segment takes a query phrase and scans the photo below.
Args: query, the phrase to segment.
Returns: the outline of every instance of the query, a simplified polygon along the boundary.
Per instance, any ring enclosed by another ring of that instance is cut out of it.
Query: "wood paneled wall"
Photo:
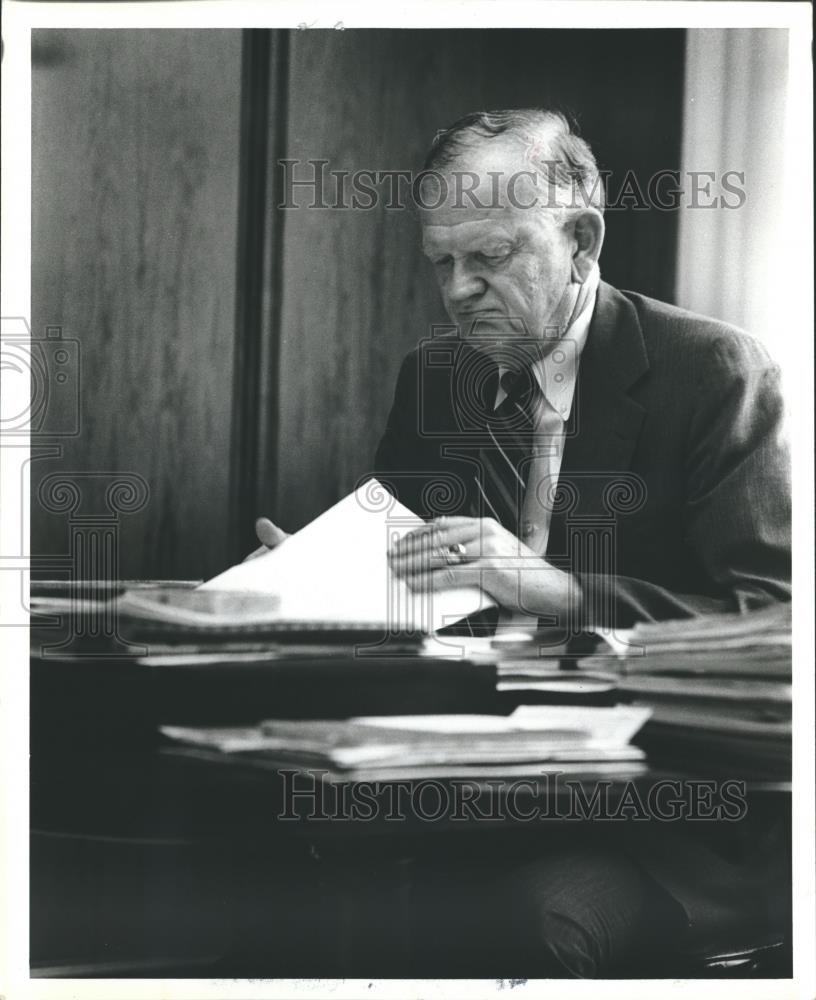
[[[212,575],[228,560],[226,531],[234,345],[241,61],[240,31],[34,31],[32,55],[33,145],[32,326],[36,335],[52,324],[80,343],[80,434],[62,441],[62,458],[32,463],[32,546],[37,556],[68,551],[67,515],[48,512],[37,501],[38,482],[52,472],[135,473],[148,483],[149,497],[143,509],[121,517],[120,571],[123,576],[192,577]],[[83,514],[104,509],[105,477],[82,478]]]
[[[121,520],[121,576],[206,578],[238,558],[251,543],[251,517],[264,512],[292,531],[342,496],[368,467],[386,418],[401,357],[444,316],[430,268],[419,253],[417,222],[408,210],[281,209],[280,158],[329,160],[326,170],[416,170],[435,131],[471,109],[561,102],[575,110],[603,168],[620,180],[630,168],[641,178],[679,165],[684,32],[680,31],[213,31],[35,31],[33,45],[33,327],[58,326],[82,348],[80,435],[62,441],[62,458],[33,463],[32,537],[34,554],[67,552],[67,516],[46,512],[37,503],[37,483],[50,471],[133,472],[149,485],[148,503]],[[611,282],[668,299],[673,295],[676,218],[667,212],[610,211],[602,271]]]
[[[290,35],[287,158],[329,160],[326,170],[417,170],[434,132],[470,110],[564,103],[576,113],[602,167],[611,170],[613,187],[634,170],[644,188],[653,172],[679,167],[684,32],[678,31],[307,31]],[[290,529],[299,527],[349,490],[370,464],[391,402],[395,375],[402,356],[438,322],[446,322],[431,270],[419,253],[417,225],[410,212],[377,207],[369,211],[300,208],[277,213],[273,225],[283,229],[281,268],[278,443],[269,460],[277,463],[277,496],[266,511]],[[602,271],[611,282],[670,300],[673,293],[676,217],[669,212],[610,211]],[[307,205],[312,195],[304,189],[295,200]]]

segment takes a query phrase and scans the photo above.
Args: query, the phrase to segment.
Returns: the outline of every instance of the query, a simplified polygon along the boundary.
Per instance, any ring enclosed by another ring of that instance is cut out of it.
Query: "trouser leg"
[[[582,978],[609,977],[628,969],[635,975],[642,969],[653,967],[660,952],[671,950],[686,923],[682,909],[659,885],[634,862],[618,851],[584,847],[572,851],[566,850],[524,865],[512,874],[511,883],[518,895],[528,897],[524,910],[531,915],[532,924],[527,935],[531,963],[542,968],[561,967],[567,975]]]
[[[670,950],[685,927],[685,917],[677,902],[622,852],[583,845],[574,848],[551,845],[545,855],[514,863],[511,855],[498,863],[486,857],[484,866],[472,864],[423,873],[424,886],[416,893],[413,903],[419,974],[444,977],[600,978],[652,968],[661,950]]]

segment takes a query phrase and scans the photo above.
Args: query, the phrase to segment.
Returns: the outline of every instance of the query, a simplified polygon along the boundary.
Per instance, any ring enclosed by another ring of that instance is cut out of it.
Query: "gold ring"
[[[448,564],[459,564],[465,559],[466,551],[464,544],[460,543],[456,543],[443,549],[443,554],[445,559]]]

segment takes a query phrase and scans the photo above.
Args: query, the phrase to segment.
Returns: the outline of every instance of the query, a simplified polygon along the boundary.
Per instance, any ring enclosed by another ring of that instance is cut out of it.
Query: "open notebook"
[[[200,589],[271,595],[276,602],[273,618],[288,621],[374,624],[397,631],[435,631],[495,603],[476,586],[429,594],[414,593],[389,570],[387,551],[394,541],[425,522],[391,496],[377,480],[371,479],[273,550],[247,562],[241,563],[203,584]]]

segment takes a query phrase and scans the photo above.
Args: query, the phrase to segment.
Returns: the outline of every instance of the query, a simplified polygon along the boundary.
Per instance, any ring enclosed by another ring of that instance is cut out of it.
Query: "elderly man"
[[[434,266],[442,296],[457,333],[448,339],[450,364],[439,363],[447,338],[429,338],[404,361],[394,404],[377,456],[377,471],[417,513],[433,518],[434,479],[458,516],[439,516],[396,548],[393,566],[418,587],[433,589],[478,582],[502,607],[557,623],[571,613],[579,626],[627,626],[638,620],[682,617],[713,611],[734,611],[789,597],[790,562],[788,460],[780,436],[782,408],[778,371],[761,347],[738,330],[632,293],[621,293],[599,280],[598,262],[604,237],[601,189],[593,155],[560,114],[522,111],[470,115],[437,136],[426,162],[431,191],[421,200],[423,250]]]
[[[436,136],[417,190],[424,252],[433,265],[452,327],[422,342],[401,365],[393,407],[374,462],[379,479],[428,522],[394,547],[392,565],[414,588],[429,591],[475,582],[494,598],[501,611],[498,625],[545,624],[565,633],[720,611],[737,611],[790,597],[789,486],[778,371],[758,344],[736,329],[601,282],[598,264],[604,237],[603,198],[593,153],[559,112],[523,110],[470,114]],[[505,955],[516,954],[519,974],[605,975],[660,943],[698,944],[725,926],[763,931],[752,918],[768,914],[773,851],[744,865],[684,832],[634,830],[626,829],[541,845],[510,875],[504,871],[488,900],[483,885],[434,886],[423,910],[427,931],[435,913],[457,912],[472,928],[462,972],[476,975],[473,954],[487,955],[503,933]],[[259,522],[260,541],[273,546],[282,534],[267,521]],[[473,949],[480,927],[491,947]],[[438,974],[456,974],[453,958]]]

